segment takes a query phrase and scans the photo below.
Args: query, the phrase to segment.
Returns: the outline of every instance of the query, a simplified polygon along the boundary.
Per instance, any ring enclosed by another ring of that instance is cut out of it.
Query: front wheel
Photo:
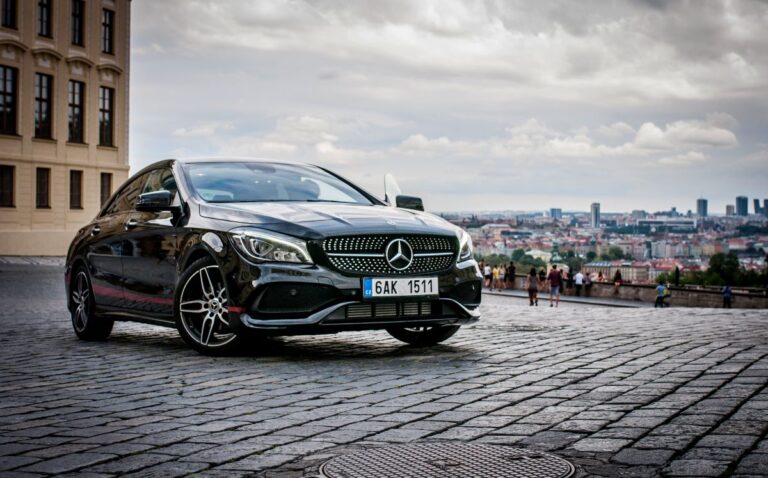
[[[74,330],[77,336],[83,340],[105,340],[111,333],[115,321],[99,317],[95,313],[95,303],[89,275],[85,267],[79,266],[74,270],[73,279],[70,285],[71,317]]]
[[[460,326],[430,326],[426,327],[393,327],[386,329],[390,335],[399,340],[415,346],[425,347],[435,345],[446,340],[452,336],[459,330]]]
[[[181,287],[175,298],[174,311],[177,329],[184,341],[200,353],[207,355],[224,355],[238,349],[242,338],[229,330],[228,297],[224,281],[218,266],[212,258],[203,258],[193,263],[182,275],[179,282]]]

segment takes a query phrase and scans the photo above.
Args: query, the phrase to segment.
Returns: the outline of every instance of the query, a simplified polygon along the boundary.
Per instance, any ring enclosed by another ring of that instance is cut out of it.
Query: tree
[[[740,265],[737,257],[735,253],[731,252],[727,254],[721,253],[714,254],[710,259],[709,263],[708,276],[713,275],[719,276],[722,281],[727,284],[736,284],[740,274]]]
[[[609,247],[608,255],[610,259],[608,260],[617,260],[624,259],[625,257],[623,250],[619,247],[615,246],[610,246],[612,247]]]
[[[592,251],[588,251],[586,255],[586,258],[588,262],[592,262],[596,259],[597,255],[596,252]]]
[[[523,249],[519,248],[513,251],[512,256],[512,260],[516,262],[520,262],[525,255],[525,251]]]

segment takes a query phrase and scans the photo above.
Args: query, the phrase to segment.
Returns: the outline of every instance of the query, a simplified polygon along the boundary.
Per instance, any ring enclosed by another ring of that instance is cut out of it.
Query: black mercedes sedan
[[[78,231],[68,251],[65,280],[74,333],[83,340],[104,340],[110,335],[115,320],[127,320],[174,327],[191,347],[204,354],[221,354],[255,342],[248,338],[281,335],[329,333],[356,330],[384,329],[401,341],[420,346],[434,345],[452,336],[461,326],[478,320],[481,295],[481,279],[468,233],[438,217],[424,212],[420,198],[399,195],[382,201],[339,176],[321,167],[259,160],[162,160],[141,170],[115,192],[92,222]]]

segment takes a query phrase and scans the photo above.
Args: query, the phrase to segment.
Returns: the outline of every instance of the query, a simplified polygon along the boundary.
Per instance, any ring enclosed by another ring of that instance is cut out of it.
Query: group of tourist
[[[526,278],[525,286],[528,292],[529,302],[529,306],[538,306],[538,292],[543,288],[549,289],[549,303],[550,307],[559,307],[560,295],[564,285],[569,289],[575,289],[575,295],[580,296],[583,288],[586,297],[591,296],[592,279],[589,271],[585,274],[580,271],[574,275],[570,270],[567,274],[564,270],[558,270],[557,265],[553,265],[549,274],[545,274],[543,269],[537,273],[535,268],[531,268]]]
[[[479,266],[484,278],[484,287],[493,291],[494,289],[499,290],[514,289],[514,282],[516,275],[516,265],[512,262],[505,266],[503,264],[492,266],[480,260]]]
[[[528,294],[530,306],[538,306],[538,294],[541,289],[548,290],[550,307],[559,307],[560,293],[562,292],[564,284],[567,289],[574,289],[576,296],[581,296],[582,289],[586,298],[591,295],[592,282],[591,272],[584,273],[580,271],[575,274],[559,268],[554,264],[548,275],[543,268],[537,272],[535,267],[531,268],[524,281],[524,287]],[[516,267],[512,261],[507,265],[501,264],[493,266],[483,261],[479,261],[479,267],[484,279],[483,287],[492,290],[510,290],[515,289]],[[660,282],[656,288],[656,299],[654,307],[669,307],[669,301],[671,297],[671,291],[669,282]],[[733,292],[730,286],[726,285],[721,291],[723,298],[723,308],[731,308]],[[614,294],[618,295],[623,280],[620,270],[617,269],[613,277]],[[606,282],[602,271],[597,274],[596,282]]]
[[[538,291],[546,287],[550,294],[550,307],[559,307],[560,293],[564,287],[575,290],[575,296],[581,296],[583,290],[586,297],[591,295],[592,277],[590,272],[583,273],[580,271],[575,274],[557,269],[557,265],[553,265],[549,275],[543,269],[537,272],[533,266],[525,280],[524,288],[528,291],[530,306],[538,306]],[[510,290],[515,289],[516,267],[512,261],[507,265],[501,264],[493,266],[481,260],[479,266],[484,278],[484,287],[490,290]],[[602,281],[602,272],[598,277],[598,281]]]

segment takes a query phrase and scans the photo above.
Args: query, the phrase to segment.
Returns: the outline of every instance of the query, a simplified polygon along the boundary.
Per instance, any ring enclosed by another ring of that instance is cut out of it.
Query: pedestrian
[[[669,282],[666,282],[662,304],[665,308],[670,306],[671,292],[671,286]]]
[[[499,271],[498,278],[499,276],[499,281],[498,285],[500,290],[502,289],[506,289],[506,267],[502,264],[500,265],[499,266]]]
[[[491,266],[487,263],[486,263],[484,267],[483,273],[485,281],[485,288],[489,288],[491,284],[492,274]]]
[[[663,281],[659,281],[656,290],[657,295],[656,296],[656,300],[653,308],[664,307],[664,296],[667,289]]]
[[[603,272],[601,271],[599,271],[597,278],[597,282],[603,282],[604,280]]]
[[[563,283],[563,279],[561,273],[557,269],[557,265],[553,263],[552,268],[548,276],[550,292],[549,303],[550,301],[550,307],[553,307],[553,300],[555,307],[559,307],[560,294],[560,290]]]
[[[574,276],[573,272],[569,269],[567,273],[566,280],[566,288],[570,290],[574,288]]]
[[[539,279],[542,284],[546,281],[546,273],[544,269],[541,269],[539,272]]]
[[[614,295],[618,295],[619,291],[619,287],[621,286],[622,281],[622,277],[621,273],[619,269],[617,269],[613,279],[614,285]]]
[[[575,286],[575,292],[576,296],[581,296],[581,292],[584,281],[584,276],[580,270],[573,278]]]
[[[730,286],[726,284],[721,291],[723,299],[723,308],[731,308],[732,302],[733,294],[732,290]]]
[[[515,288],[516,272],[516,268],[514,262],[510,262],[509,265],[506,276],[508,288],[511,290]]]
[[[526,283],[525,285],[528,292],[529,302],[529,306],[538,306],[538,291],[541,285],[541,282],[538,276],[534,267],[532,267],[526,279]]]
[[[584,286],[585,294],[586,298],[591,296],[592,281],[590,272],[587,272],[584,278]]]
[[[491,289],[493,292],[493,290],[498,288],[499,276],[499,267],[498,265],[493,267],[492,272],[492,282]]]

